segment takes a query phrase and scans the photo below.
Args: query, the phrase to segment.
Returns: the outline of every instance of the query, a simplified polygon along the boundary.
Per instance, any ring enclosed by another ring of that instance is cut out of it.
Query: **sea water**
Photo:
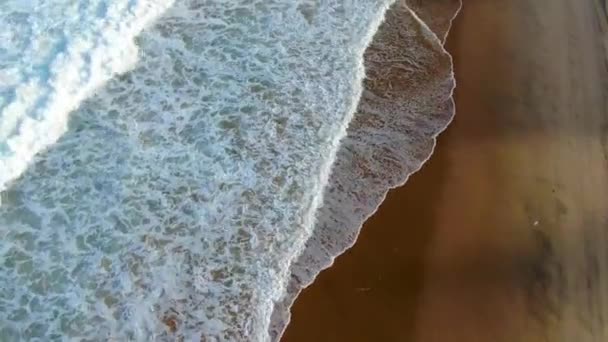
[[[117,15],[110,5],[68,2],[54,9],[45,2],[4,2],[2,8],[4,26],[19,23],[8,46],[3,47],[3,117],[3,180],[14,179],[3,193],[0,211],[0,319],[2,339],[119,339],[146,340],[174,335],[197,341],[202,334],[211,340],[265,340],[274,301],[280,297],[289,263],[308,236],[335,151],[356,106],[363,74],[362,54],[390,1],[210,1],[177,1],[165,10],[164,3],[141,3],[152,13],[163,13],[137,37],[138,61],[124,57],[132,54],[112,40],[128,40],[135,30],[122,31],[119,26],[138,26],[105,17],[121,17],[128,22],[139,21],[136,1],[127,1]],[[95,24],[104,20],[115,33],[104,35],[105,25],[84,32],[77,29]],[[108,76],[126,70],[111,63],[131,64],[131,70],[113,78]],[[99,62],[93,55],[101,48]]]
[[[174,0],[90,0],[82,1],[60,0],[47,1],[41,0],[5,0],[0,5],[0,190],[4,189],[9,181],[23,172],[34,155],[57,140],[65,132],[69,112],[73,110],[96,88],[118,73],[124,72],[133,66],[137,59],[137,49],[132,40],[145,26],[169,7]]]
[[[404,19],[392,18],[395,25],[408,25],[399,39],[422,34],[431,46],[405,57],[397,52],[410,47],[391,43],[391,36],[377,46],[377,67],[368,68],[368,79],[386,88],[367,94],[369,83],[340,152],[336,152],[362,94],[363,53],[392,1],[347,0],[337,1],[222,1],[4,1],[0,6],[3,44],[0,48],[0,183],[2,187],[0,213],[0,340],[113,340],[262,341],[277,337],[286,321],[285,312],[297,291],[308,279],[293,284],[293,274],[316,274],[355,237],[361,221],[374,210],[387,188],[399,183],[429,155],[434,137],[450,120],[451,68],[437,40],[405,6],[399,10]],[[373,155],[374,148],[412,144],[414,155],[380,157],[368,162],[389,162],[393,178],[359,183],[375,191],[368,200],[358,190],[332,200],[333,187],[344,191],[347,178],[353,182],[378,169],[355,155]],[[395,55],[407,69],[401,79],[382,82]],[[336,251],[315,254],[312,241],[332,234]],[[435,82],[408,71],[424,71],[437,62],[441,66]],[[385,113],[409,113],[407,120],[383,119]],[[421,82],[425,87],[399,88],[396,83]],[[339,215],[327,215],[322,208],[339,208]],[[365,138],[366,128],[373,127],[374,139]],[[353,224],[354,230],[342,231],[344,224]],[[311,251],[320,258],[306,261]],[[317,213],[324,194],[328,200]],[[430,113],[428,121],[415,115]],[[395,100],[407,102],[394,108]]]
[[[275,305],[269,329],[270,336],[275,340],[279,339],[290,320],[290,309],[295,299],[302,289],[311,284],[320,272],[333,264],[334,259],[354,244],[365,220],[375,212],[389,190],[405,183],[410,174],[416,172],[431,155],[435,145],[437,135],[449,124],[454,114],[454,106],[452,95],[455,83],[451,58],[442,45],[454,17],[459,11],[461,4],[459,0],[445,0],[421,3],[412,0],[396,2],[389,10],[384,20],[364,54],[366,77],[363,82],[363,91],[358,107],[338,150],[329,179],[324,190],[323,203],[317,211],[312,233],[301,252],[291,265],[287,286],[280,300]],[[428,20],[422,22],[419,15]]]

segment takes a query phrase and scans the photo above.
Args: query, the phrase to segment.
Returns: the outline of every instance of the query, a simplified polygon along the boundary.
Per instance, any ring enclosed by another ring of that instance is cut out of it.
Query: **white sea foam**
[[[399,1],[392,6],[365,54],[365,64],[367,71],[363,94],[357,110],[338,151],[328,184],[324,190],[324,202],[317,212],[317,217],[312,234],[301,254],[290,266],[291,275],[284,295],[275,305],[269,330],[273,341],[280,338],[290,319],[289,309],[302,289],[311,284],[318,274],[333,263],[334,259],[354,244],[364,221],[376,211],[390,189],[405,183],[409,175],[418,170],[433,152],[436,137],[450,122],[454,114],[452,92],[455,84],[450,55],[441,47],[452,21],[461,5],[459,0],[444,0],[431,3],[414,2],[416,12],[411,11],[405,1]],[[417,12],[432,25],[433,31],[418,17]]]
[[[368,1],[179,1],[139,38],[143,58],[135,65],[136,50],[130,39],[144,23],[164,10],[169,3],[130,1],[128,5],[150,10],[135,13],[118,4],[117,26],[92,30],[100,4],[79,3],[80,21],[67,22],[66,28],[90,23],[91,32],[79,32],[85,38],[112,37],[115,27],[139,27],[117,41],[129,49],[94,50],[109,45],[75,44],[101,54],[97,64],[75,52],[67,65],[28,61],[14,68],[19,44],[0,50],[13,67],[2,68],[2,107],[18,100],[9,90],[22,88],[23,111],[12,111],[0,121],[11,139],[3,148],[8,161],[21,146],[14,138],[24,139],[30,157],[14,163],[24,169],[32,155],[62,135],[69,111],[113,74],[135,66],[133,71],[113,80],[73,113],[68,132],[44,153],[36,157],[29,170],[3,193],[0,217],[0,341],[28,339],[53,340],[72,339],[173,340],[180,336],[190,340],[265,340],[279,336],[288,319],[288,309],[299,290],[355,240],[361,223],[381,202],[387,189],[403,182],[430,155],[436,134],[445,127],[452,115],[451,90],[453,86],[449,58],[437,40],[405,6],[387,21],[366,55],[368,78],[358,111],[339,150],[311,240],[312,216],[319,204],[337,146],[359,98],[362,74],[361,55],[391,0],[372,3]],[[47,68],[68,74],[42,93],[20,81]],[[41,131],[56,127],[54,139],[26,134],[30,116],[53,113],[38,122]],[[38,7],[38,13],[70,13],[67,1],[63,7]],[[33,14],[9,2],[15,21]],[[23,171],[14,167],[4,179],[5,183]],[[30,54],[32,61],[45,55],[39,47]],[[84,69],[92,69],[96,76],[78,74]],[[61,47],[60,35],[48,37]],[[25,37],[15,29],[14,37]],[[296,263],[290,261],[302,251]]]
[[[3,192],[0,214],[0,340],[59,340],[64,339],[171,340],[181,337],[186,339],[266,341],[273,305],[282,298],[290,264],[311,233],[313,215],[319,203],[337,147],[361,94],[362,55],[390,1],[347,0],[343,1],[234,0],[178,1],[137,38],[142,55],[131,71],[111,80],[70,114],[69,128],[54,144],[33,159],[29,168]],[[19,127],[18,134],[7,128],[6,137],[24,137],[25,154],[21,154],[21,142],[6,143],[4,154],[30,155],[52,141],[46,131],[42,136],[23,133],[32,120],[13,113],[6,116],[7,127]],[[21,103],[45,113],[63,100],[76,107],[75,97],[84,86],[36,102],[40,86],[24,87]],[[63,81],[73,86],[80,81],[79,64],[74,60],[52,89],[64,89]],[[7,85],[22,86],[22,69],[6,73]],[[68,111],[48,120],[60,135]],[[15,167],[4,182],[22,171]],[[6,96],[8,106],[19,97]]]
[[[168,8],[174,0],[90,0],[82,1],[60,0],[47,1],[41,0],[7,0],[0,4],[0,190],[4,189],[9,182],[23,172],[35,154],[56,141],[66,131],[68,115],[94,90],[116,74],[124,72],[133,66],[137,59],[137,49],[132,39],[151,21]]]

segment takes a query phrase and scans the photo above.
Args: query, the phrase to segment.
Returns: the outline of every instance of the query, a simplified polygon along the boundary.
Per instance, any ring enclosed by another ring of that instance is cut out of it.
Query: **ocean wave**
[[[442,46],[452,22],[461,5],[460,0],[444,0],[424,3],[410,0],[397,2],[391,7],[364,55],[366,71],[363,94],[356,112],[338,151],[324,195],[323,203],[317,212],[313,232],[302,252],[290,267],[291,274],[283,297],[275,305],[269,330],[272,340],[280,339],[290,319],[290,308],[301,290],[312,283],[319,273],[332,265],[335,259],[354,244],[364,223],[377,209],[390,189],[404,184],[412,173],[416,172],[431,155],[435,145],[437,136],[450,122],[454,114],[452,94],[455,84],[451,58]]]
[[[36,120],[49,119],[49,124],[27,134],[30,120],[18,115],[19,124],[9,124],[13,114],[2,117],[10,155],[21,158],[21,167],[36,153],[26,170],[1,193],[0,228],[0,336],[4,341],[38,339],[198,340],[266,340],[274,303],[282,297],[291,262],[311,234],[314,216],[338,146],[360,98],[363,73],[362,56],[390,1],[349,0],[345,1],[182,1],[177,1],[136,38],[141,56],[128,72],[109,80],[93,94],[78,95],[87,88],[74,73],[82,65],[71,59],[63,80],[75,90],[65,93],[48,91],[49,101],[36,102]],[[51,99],[67,100],[53,116],[39,116],[62,103]],[[4,182],[22,171],[18,167],[2,173]],[[11,140],[15,126],[23,142]],[[22,95],[25,100],[37,99],[36,94]],[[70,109],[67,131],[61,136]]]
[[[402,0],[395,4],[374,36],[391,1],[300,1],[128,1],[38,2],[3,2],[0,12],[10,44],[0,49],[1,138],[0,153],[0,186],[9,185],[0,195],[0,341],[40,339],[199,340],[261,341],[278,338],[289,319],[289,308],[298,292],[356,240],[362,222],[374,212],[389,188],[402,184],[431,154],[437,134],[450,122],[453,112],[451,93],[454,85],[451,60],[425,22],[436,32],[447,31],[450,19],[435,10],[457,0],[411,1],[413,13]],[[134,46],[132,38],[155,17],[154,25],[142,32]],[[52,31],[58,21],[62,29]]]
[[[35,154],[52,144],[66,131],[69,113],[78,107],[81,101],[116,74],[125,72],[135,64],[138,54],[133,38],[149,23],[169,7],[173,0],[130,0],[52,1],[36,0],[32,1],[10,0],[0,4],[0,109],[0,190],[24,171]]]

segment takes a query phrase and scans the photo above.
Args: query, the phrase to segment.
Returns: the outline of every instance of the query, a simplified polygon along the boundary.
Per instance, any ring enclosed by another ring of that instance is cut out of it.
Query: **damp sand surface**
[[[302,293],[292,309],[293,317],[282,341],[412,341],[421,342],[502,341],[608,341],[608,255],[608,93],[606,4],[600,1],[543,0],[535,1],[467,0],[454,23],[446,45],[454,60],[456,79],[456,118],[440,139],[431,160],[402,187],[391,192],[376,214],[367,222],[355,246],[336,260],[335,264]]]

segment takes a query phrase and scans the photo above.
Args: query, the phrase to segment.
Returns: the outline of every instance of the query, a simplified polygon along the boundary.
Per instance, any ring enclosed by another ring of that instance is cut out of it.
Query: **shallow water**
[[[354,114],[361,92],[363,53],[391,1],[231,1],[178,1],[171,3],[130,1],[117,9],[119,16],[92,20],[108,24],[82,33],[79,26],[90,27],[91,8],[104,15],[103,2],[82,4],[76,11],[82,20],[58,21],[58,37],[51,35],[54,57],[39,62],[42,46],[24,47],[32,60],[8,58],[2,85],[3,163],[1,182],[8,182],[0,208],[0,336],[3,340],[38,339],[148,340],[152,339],[267,340],[270,323],[276,337],[281,321],[271,317],[276,301],[291,302],[294,284],[284,291],[289,272],[313,276],[354,240],[361,222],[373,212],[389,187],[399,184],[430,155],[434,136],[451,120],[451,63],[440,42],[400,1],[388,15],[384,27],[365,56],[368,77],[358,112]],[[37,32],[14,31],[14,36],[46,37],[48,22],[65,14],[71,3],[54,10],[10,1],[1,7],[3,15],[11,11],[18,22],[41,27]],[[347,140],[343,140],[325,197],[327,205],[343,212],[317,212],[316,222],[331,228],[314,237],[329,243],[332,249],[310,254],[308,249],[297,264],[290,265],[312,233],[314,220],[339,143],[354,113]],[[41,79],[35,95],[15,96],[41,68],[48,70],[49,79]],[[161,15],[136,38],[138,53],[127,38],[121,46],[112,45],[116,35],[132,37],[156,16]],[[18,46],[9,46],[1,51],[9,56]],[[61,40],[73,37],[75,49]],[[66,66],[58,68],[52,58],[61,59]],[[22,98],[35,104],[14,105]],[[106,25],[115,30],[105,36]]]
[[[324,195],[323,204],[317,212],[313,232],[300,256],[291,266],[291,275],[285,294],[275,307],[271,324],[271,335],[278,339],[284,330],[290,318],[289,309],[302,288],[310,285],[319,272],[331,265],[336,257],[354,244],[364,221],[374,213],[390,189],[402,185],[410,174],[418,170],[430,156],[435,144],[435,138],[450,122],[454,113],[452,94],[454,86],[451,59],[442,46],[442,42],[415,13],[427,14],[424,7],[415,7],[419,12],[413,12],[405,2],[397,2],[387,12],[385,20],[376,33],[364,56],[367,78],[363,81],[364,90],[356,112],[340,145]],[[459,8],[459,3],[454,1],[442,5],[448,15],[444,23],[449,23]],[[449,29],[435,24],[437,32]]]

